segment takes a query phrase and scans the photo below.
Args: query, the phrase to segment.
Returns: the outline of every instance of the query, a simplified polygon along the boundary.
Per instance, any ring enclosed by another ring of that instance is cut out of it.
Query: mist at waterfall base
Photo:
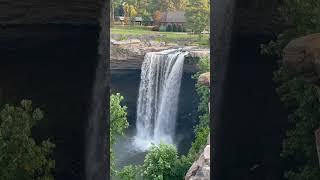
[[[112,92],[119,92],[124,98],[123,105],[128,106],[128,115],[129,127],[126,131],[124,137],[118,137],[115,147],[116,163],[119,168],[131,164],[142,164],[147,150],[152,143],[158,144],[161,140],[165,142],[176,146],[180,154],[186,154],[190,148],[193,137],[193,127],[196,123],[198,115],[197,108],[198,98],[195,89],[195,80],[191,78],[192,73],[183,73],[179,67],[183,64],[182,53],[174,50],[171,52],[164,52],[164,54],[168,53],[169,55],[165,57],[161,55],[152,53],[147,55],[141,71],[130,70],[123,72],[112,72],[111,88]],[[159,105],[151,105],[155,102]],[[159,61],[164,64],[157,63]],[[147,70],[151,68],[153,71]],[[179,84],[181,81],[181,88]]]

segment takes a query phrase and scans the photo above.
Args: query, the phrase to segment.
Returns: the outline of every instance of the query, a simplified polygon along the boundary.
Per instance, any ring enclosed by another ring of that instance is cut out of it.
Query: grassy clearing
[[[147,35],[165,35],[162,37],[155,39],[157,41],[170,42],[174,43],[178,41],[182,41],[187,40],[185,41],[190,41],[191,44],[198,45],[209,46],[209,35],[207,34],[203,35],[200,41],[198,35],[191,34],[184,32],[167,32],[151,31],[151,27],[141,26],[124,26],[122,27],[115,27],[111,28],[111,34],[118,34],[122,36],[122,37],[130,35],[137,35],[135,36],[142,35],[140,36]]]

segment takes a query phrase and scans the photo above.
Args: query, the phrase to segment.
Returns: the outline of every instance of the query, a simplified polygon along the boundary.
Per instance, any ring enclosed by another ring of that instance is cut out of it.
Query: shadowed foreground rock
[[[320,127],[315,133],[316,139],[316,143],[318,155],[319,164],[320,166]]]

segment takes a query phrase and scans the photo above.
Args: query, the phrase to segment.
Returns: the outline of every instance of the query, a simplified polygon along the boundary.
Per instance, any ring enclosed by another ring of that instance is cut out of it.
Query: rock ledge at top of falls
[[[283,62],[285,66],[294,71],[303,75],[305,80],[318,86],[320,85],[320,33],[312,34],[292,40],[283,50]]]
[[[210,49],[197,46],[183,46],[176,44],[172,43],[168,43],[150,40],[144,41],[137,39],[131,39],[119,41],[112,39],[110,42],[111,51],[110,54],[110,70],[137,70],[141,69],[141,67],[144,57],[147,52],[157,52],[173,48],[181,48],[184,50],[189,52],[188,58],[197,58],[201,57],[210,56]],[[184,72],[192,72],[196,71],[196,63],[185,63]]]

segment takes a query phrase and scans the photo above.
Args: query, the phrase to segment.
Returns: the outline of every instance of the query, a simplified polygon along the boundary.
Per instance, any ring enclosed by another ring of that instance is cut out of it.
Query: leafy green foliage
[[[210,114],[208,104],[209,106],[210,96],[210,88],[204,85],[202,85],[197,82],[196,87],[197,94],[199,95],[200,99],[200,101],[198,107],[198,111],[200,114],[199,119],[199,123],[194,127],[194,131],[196,135],[196,137],[189,151],[189,156],[194,157],[196,157],[202,149],[205,144],[206,144],[208,136],[210,132]],[[210,71],[210,58],[208,57],[204,57],[199,59],[197,66],[198,66],[199,71],[195,74],[193,76],[194,79],[198,79],[201,74]]]
[[[210,2],[207,0],[189,0],[189,3],[186,8],[186,12],[185,14],[187,21],[187,26],[191,29],[192,29],[194,33],[201,35],[201,32],[207,28],[209,28],[210,14]]]
[[[172,25],[170,23],[168,26],[167,24],[166,30],[167,32],[171,32],[172,30]]]
[[[320,168],[318,163],[316,147],[314,140],[314,133],[316,129],[320,127],[320,99],[318,90],[312,85],[303,80],[303,78],[282,67],[275,74],[275,81],[280,85],[277,91],[281,98],[281,100],[288,109],[290,114],[288,118],[290,125],[289,131],[287,129],[286,137],[283,142],[283,151],[281,156],[287,159],[295,161],[297,165],[286,172],[285,175],[289,180],[315,180],[320,179]]]
[[[111,167],[111,174],[114,175],[116,174],[115,163],[115,157],[113,149],[113,146],[116,142],[116,136],[123,136],[124,134],[124,130],[130,125],[127,121],[127,107],[125,106],[121,106],[121,102],[125,98],[118,93],[116,95],[112,94],[110,98],[110,155],[111,161],[110,159]]]
[[[210,88],[204,85],[202,85],[197,82],[196,87],[197,94],[199,95],[200,99],[200,101],[198,107],[198,112],[202,113],[201,114],[199,117],[199,124],[196,126],[195,131],[196,132],[197,132],[199,128],[205,127],[209,127],[210,123],[210,115],[208,104],[210,100]],[[210,70],[210,58],[208,57],[204,57],[200,58],[197,65],[199,70],[196,74],[192,75],[194,79],[198,79],[201,74],[204,73],[209,72]]]
[[[192,156],[198,155],[203,149],[204,146],[207,142],[208,137],[210,133],[210,129],[209,126],[203,127],[198,126],[198,127],[195,140],[192,143],[192,145],[189,151],[189,154]]]
[[[152,145],[148,153],[145,158],[143,166],[143,175],[144,179],[151,180],[152,180],[175,179],[175,175],[171,173],[171,169],[175,164],[176,160],[177,162],[178,156],[177,149],[172,145],[165,144],[161,142],[159,145],[160,146]]]
[[[127,165],[129,166],[125,166],[120,172],[118,172],[117,176],[122,180],[129,180],[142,179],[141,172],[141,167],[139,166]]]
[[[53,179],[52,170],[54,168],[55,164],[54,160],[50,159],[51,154],[55,145],[48,140],[42,141],[40,145],[36,143],[34,139],[31,136],[31,129],[35,126],[37,122],[43,119],[43,113],[39,108],[33,109],[32,106],[32,102],[28,100],[22,100],[20,106],[17,107],[6,104],[0,113],[0,179],[11,180],[21,179],[28,180],[49,180]]]
[[[300,76],[283,67],[281,67],[275,74],[275,80],[279,85],[277,90],[281,100],[288,109],[290,115],[289,115],[288,119],[290,126],[286,133],[286,137],[283,142],[283,150],[281,156],[284,158],[294,162],[291,168],[290,166],[284,176],[290,180],[313,180],[320,179],[320,168],[317,160],[316,149],[314,141],[314,130],[320,126],[320,110],[319,95],[316,88],[312,85],[308,83]],[[283,5],[280,9],[281,14],[288,24],[293,25],[277,37],[277,41],[272,41],[267,45],[262,45],[261,53],[281,57],[283,48],[293,39],[301,36],[320,31],[320,4],[318,0],[284,0]]]
[[[281,56],[282,50],[289,41],[294,38],[312,33],[320,32],[320,5],[319,0],[283,0],[283,4],[280,8],[280,11],[283,17],[286,21],[286,23],[292,25],[291,27],[278,36],[277,41],[272,41],[267,45],[262,45],[262,53],[265,54]]]
[[[175,177],[174,178],[178,180],[184,179],[185,176],[189,169],[192,165],[195,159],[195,157],[192,157],[188,155],[186,156],[182,155],[176,160],[174,165],[171,169],[171,174],[174,174]]]

